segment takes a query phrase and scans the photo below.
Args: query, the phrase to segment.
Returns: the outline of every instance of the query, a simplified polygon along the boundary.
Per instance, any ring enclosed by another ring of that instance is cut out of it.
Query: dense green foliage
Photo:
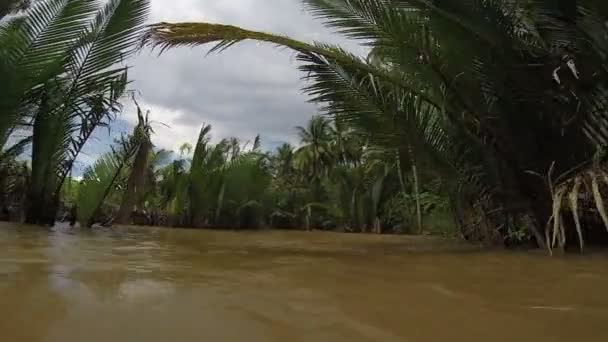
[[[103,156],[87,171],[79,188],[78,212],[82,223],[105,222],[115,216],[120,202],[124,199],[135,174],[141,185],[140,192],[130,208],[127,224],[165,225],[189,227],[246,228],[271,227],[297,229],[339,229],[351,231],[398,232],[416,232],[416,198],[409,173],[401,174],[395,158],[398,151],[372,145],[366,138],[354,131],[339,129],[331,120],[318,116],[311,119],[306,127],[297,127],[302,144],[297,149],[286,143],[271,152],[261,152],[259,136],[251,142],[242,143],[236,138],[223,139],[215,144],[211,143],[211,126],[204,125],[194,148],[186,142],[179,154],[149,150],[143,173],[135,163],[120,163],[135,158],[132,152],[123,157],[115,152]],[[419,196],[423,215],[432,215],[434,228],[447,228],[441,233],[453,235],[455,225],[451,222],[443,185],[439,178],[427,175],[422,177],[424,185]]]
[[[25,214],[28,223],[53,223],[60,204],[61,191],[77,157],[95,129],[108,124],[120,110],[120,99],[127,85],[127,66],[122,63],[136,51],[149,5],[147,0],[111,0],[104,2],[80,0],[47,0],[35,2],[29,10],[22,15],[13,16],[0,24],[0,73],[2,77],[0,88],[0,151],[10,144],[10,139],[24,136],[31,153],[31,172],[28,183]]]
[[[304,0],[310,11],[338,32],[350,38],[360,40],[372,50],[367,60],[357,57],[336,46],[304,43],[282,36],[207,23],[156,24],[147,37],[150,42],[165,49],[176,46],[217,43],[213,50],[222,50],[243,40],[252,39],[278,44],[296,50],[310,84],[305,90],[315,102],[324,103],[327,114],[365,134],[376,144],[400,151],[400,158],[407,156],[414,166],[437,172],[450,189],[450,202],[465,235],[504,236],[522,230],[533,235],[538,245],[565,246],[567,237],[574,235],[582,247],[585,235],[597,239],[605,229],[598,221],[598,212],[608,228],[602,196],[606,189],[602,147],[606,144],[606,114],[608,71],[606,60],[608,53],[608,9],[604,0],[432,0]],[[561,202],[567,198],[568,210]]]
[[[4,206],[26,206],[25,217],[30,223],[52,222],[62,198],[78,198],[78,216],[82,224],[113,222],[198,227],[254,227],[313,228],[384,232],[389,231],[457,233],[469,240],[492,242],[531,242],[549,248],[608,241],[608,214],[604,204],[608,183],[604,149],[608,141],[608,7],[604,0],[303,0],[308,10],[337,32],[368,46],[369,55],[363,58],[334,45],[302,42],[284,36],[247,30],[233,26],[203,23],[154,24],[143,38],[145,44],[167,48],[215,43],[211,51],[221,51],[243,40],[258,40],[294,49],[308,83],[304,90],[323,112],[298,130],[300,146],[285,145],[272,152],[261,151],[259,137],[249,144],[230,138],[211,143],[209,126],[203,126],[196,145],[185,144],[178,154],[153,149],[150,126],[140,109],[140,122],[132,133],[117,142],[115,148],[88,169],[79,188],[65,186],[74,161],[95,128],[109,123],[120,109],[119,101],[127,84],[126,66],[115,66],[136,49],[148,4],[142,0],[111,0],[101,10],[96,2],[73,0],[48,0],[38,2],[23,16],[16,16],[0,25],[0,177],[1,186],[9,190],[0,199]],[[31,145],[31,172],[17,157]]]

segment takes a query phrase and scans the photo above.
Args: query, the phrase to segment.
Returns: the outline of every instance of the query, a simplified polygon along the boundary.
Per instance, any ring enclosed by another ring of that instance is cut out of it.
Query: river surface
[[[0,223],[0,341],[106,342],[271,341],[484,341],[608,341],[608,257],[602,254],[550,258],[540,254],[476,250],[429,238],[321,233],[265,231],[261,232],[228,232],[147,228],[120,228],[98,231],[46,230]]]

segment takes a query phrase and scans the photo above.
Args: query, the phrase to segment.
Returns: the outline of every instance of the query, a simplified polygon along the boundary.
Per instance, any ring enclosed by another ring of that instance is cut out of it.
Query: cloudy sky
[[[258,132],[262,136],[263,147],[271,149],[283,142],[298,143],[294,127],[305,123],[317,110],[300,91],[304,83],[300,79],[302,75],[296,69],[295,53],[269,45],[246,41],[222,53],[206,56],[206,47],[172,49],[159,57],[155,52],[145,51],[130,61],[131,89],[137,90],[140,104],[144,109],[149,109],[152,120],[156,121],[154,143],[159,148],[177,150],[181,144],[187,142],[194,143],[201,125],[206,122],[213,126],[212,135],[215,141],[227,136],[235,136],[244,141],[252,140]],[[198,21],[231,24],[253,29],[285,34],[302,40],[330,42],[349,46],[351,50],[359,48],[354,44],[346,41],[322,26],[321,22],[308,14],[299,0],[152,0],[150,22],[164,21],[169,22]],[[96,134],[94,141],[83,155],[80,163],[86,164],[109,145],[108,131],[104,129]],[[126,103],[124,112],[111,130],[111,135],[116,136],[122,131],[129,131],[136,119],[134,107]]]

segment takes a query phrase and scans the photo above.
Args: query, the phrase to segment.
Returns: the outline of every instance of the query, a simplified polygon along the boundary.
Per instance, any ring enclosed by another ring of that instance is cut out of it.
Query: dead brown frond
[[[573,221],[577,236],[580,250],[583,250],[585,242],[584,241],[583,226],[584,222],[590,222],[590,216],[594,216],[598,215],[607,231],[608,229],[608,214],[604,201],[604,197],[608,191],[608,175],[604,170],[605,166],[599,165],[594,165],[577,173],[555,185],[551,182],[551,176],[548,176],[553,201],[552,208],[552,214],[546,226],[545,237],[549,251],[556,247],[563,249],[566,244],[566,223],[564,220],[564,212],[569,211]]]

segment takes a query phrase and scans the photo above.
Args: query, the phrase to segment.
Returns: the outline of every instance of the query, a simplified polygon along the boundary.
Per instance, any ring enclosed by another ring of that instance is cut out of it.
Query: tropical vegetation
[[[359,56],[333,44],[303,42],[281,35],[210,23],[157,23],[142,32],[148,2],[141,0],[111,0],[101,8],[97,1],[49,0],[37,2],[23,15],[10,16],[0,27],[0,71],[5,79],[0,86],[0,186],[7,190],[0,201],[25,209],[23,217],[29,223],[52,223],[68,197],[77,203],[76,216],[82,225],[121,223],[193,227],[337,229],[357,231],[426,233],[438,230],[470,240],[497,243],[530,243],[550,250],[573,246],[582,249],[586,243],[608,243],[608,214],[603,200],[608,193],[605,146],[608,142],[608,4],[602,0],[302,0],[309,12],[339,33],[367,47],[368,56]],[[294,49],[307,85],[303,90],[323,111],[297,130],[299,146],[283,145],[272,151],[263,151],[259,136],[249,143],[228,137],[212,144],[211,127],[204,124],[195,145],[184,144],[179,153],[159,150],[152,145],[153,127],[141,109],[133,132],[117,140],[111,149],[85,171],[82,181],[74,184],[69,177],[75,159],[95,128],[111,123],[119,111],[129,81],[123,60],[143,45],[165,50],[176,47],[213,44],[210,51],[219,53],[244,40],[255,40]],[[31,149],[31,160],[25,164],[20,156]]]
[[[16,192],[18,198],[26,193],[23,209],[26,223],[52,224],[60,205],[62,189],[72,170],[75,161],[96,128],[107,125],[115,118],[121,106],[119,101],[125,92],[128,83],[126,59],[136,52],[149,7],[148,0],[111,0],[103,2],[78,0],[35,1],[27,12],[6,18],[0,27],[0,73],[2,77],[0,94],[0,165],[10,171],[13,159],[25,150],[31,154],[26,191]],[[5,197],[10,196],[9,188],[5,188]]]
[[[416,225],[416,206],[410,173],[402,174],[394,156],[384,148],[371,145],[364,136],[342,130],[333,122],[322,116],[313,117],[305,127],[297,127],[301,142],[299,148],[284,144],[269,152],[262,151],[260,136],[255,137],[252,141],[242,142],[235,138],[224,138],[215,143],[211,142],[211,126],[203,124],[195,147],[185,142],[179,153],[155,149],[150,142],[151,130],[140,112],[140,122],[131,137],[138,142],[142,133],[148,143],[139,144],[137,150],[130,148],[130,141],[118,141],[112,152],[100,157],[95,164],[88,168],[77,188],[78,220],[85,225],[108,222],[131,224],[208,228],[256,228],[271,227],[287,229],[338,229],[356,232],[422,232],[422,227]],[[450,216],[441,180],[432,176],[424,176],[426,185],[418,195],[422,214],[430,214],[445,234],[454,233],[449,231]]]
[[[326,114],[362,133],[375,144],[397,152],[396,159],[407,159],[416,168],[422,168],[438,175],[449,189],[449,199],[457,220],[467,234],[508,236],[508,232],[523,231],[533,236],[538,246],[565,247],[567,241],[576,241],[582,249],[585,240],[605,239],[608,219],[603,201],[607,187],[603,148],[606,143],[606,128],[608,28],[608,6],[601,0],[303,0],[310,12],[336,31],[369,47],[369,57],[361,58],[331,44],[302,42],[284,36],[247,30],[232,26],[206,23],[160,23],[151,28],[147,38],[149,43],[162,49],[214,43],[213,51],[223,50],[241,41],[251,39],[295,49],[309,83],[305,89],[312,101],[324,103]]]

